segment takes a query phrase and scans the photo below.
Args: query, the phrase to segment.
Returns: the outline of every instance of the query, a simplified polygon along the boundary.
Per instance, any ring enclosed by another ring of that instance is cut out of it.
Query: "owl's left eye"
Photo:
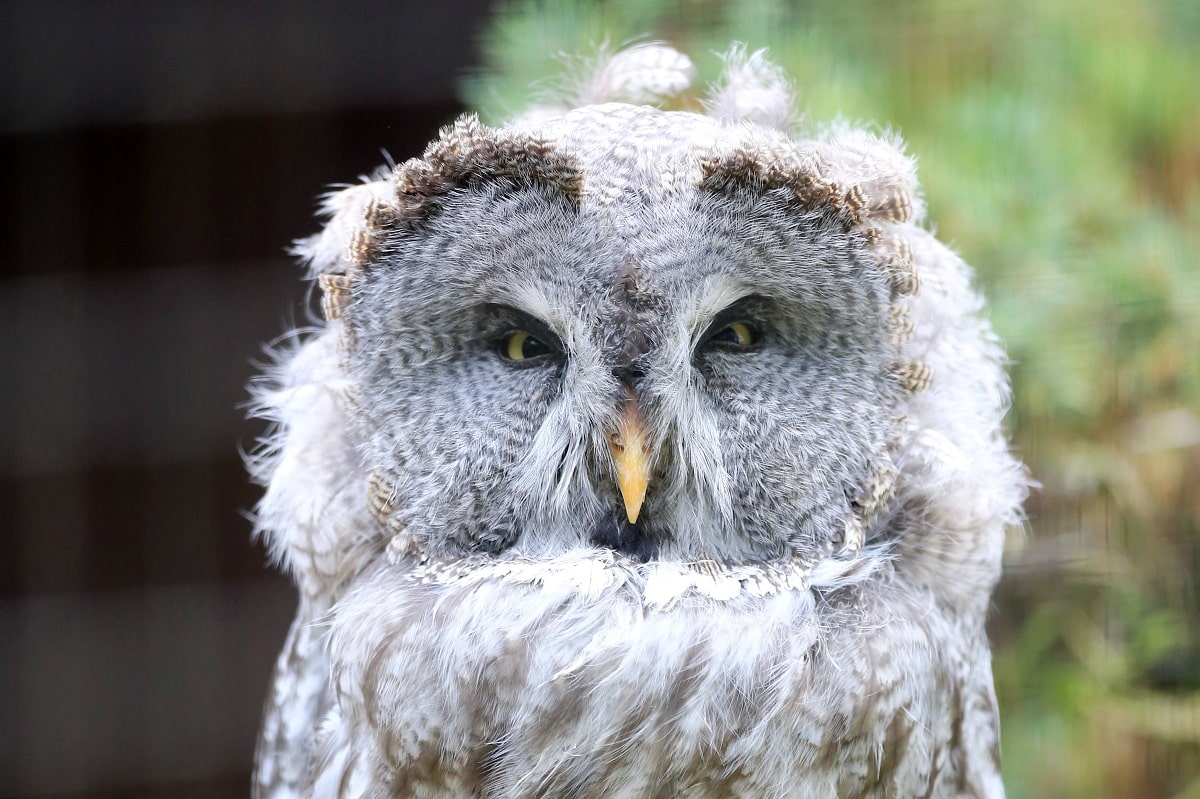
[[[706,343],[710,346],[715,344],[733,349],[742,349],[750,347],[757,343],[759,336],[757,329],[747,322],[737,321],[726,325],[719,329],[708,338]]]
[[[720,320],[711,326],[710,330],[703,339],[698,349],[698,353],[717,350],[728,352],[747,352],[756,350],[762,336],[760,328],[748,321],[742,320],[726,321]]]
[[[523,329],[507,333],[500,341],[498,348],[501,357],[508,361],[517,362],[527,361],[550,356],[556,352],[553,348]]]
[[[700,339],[693,357],[700,359],[708,352],[747,353],[758,351],[764,339],[764,328],[756,322],[770,315],[770,304],[766,298],[754,294],[743,298],[726,308],[713,319]]]

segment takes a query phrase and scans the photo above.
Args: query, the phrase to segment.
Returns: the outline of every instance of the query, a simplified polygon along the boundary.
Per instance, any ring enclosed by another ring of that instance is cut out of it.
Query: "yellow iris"
[[[709,343],[732,349],[747,348],[757,343],[757,330],[745,322],[733,322],[722,328],[708,339]]]
[[[528,332],[519,330],[508,334],[501,344],[501,351],[506,358],[512,361],[521,361],[552,353],[551,348]]]
[[[742,322],[734,322],[726,327],[720,334],[723,340],[738,346],[749,346],[754,343],[754,337],[751,328],[746,324]]]

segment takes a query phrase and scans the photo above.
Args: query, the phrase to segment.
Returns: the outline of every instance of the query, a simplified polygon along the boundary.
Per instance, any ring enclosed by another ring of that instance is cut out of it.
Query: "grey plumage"
[[[601,100],[649,100],[684,89],[691,67],[677,52],[650,44],[602,62],[581,109],[537,109],[499,130],[464,116],[417,158],[328,198],[326,229],[297,248],[322,286],[327,324],[283,357],[259,404],[279,428],[251,469],[268,486],[258,516],[273,555],[295,576],[302,600],[268,703],[256,780],[259,796],[718,797],[1001,796],[995,704],[983,621],[1006,526],[1017,523],[1026,481],[1000,430],[1008,392],[1000,349],[983,319],[964,264],[925,230],[912,164],[895,142],[845,127],[794,140],[779,129],[790,113],[786,80],[759,55],[735,51],[704,115]]]

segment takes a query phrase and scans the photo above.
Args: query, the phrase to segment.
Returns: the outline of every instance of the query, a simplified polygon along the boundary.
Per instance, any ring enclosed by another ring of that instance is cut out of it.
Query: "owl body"
[[[567,797],[798,797],[1001,796],[996,712],[983,622],[1006,526],[1016,523],[1025,480],[1000,431],[1008,393],[1000,356],[962,262],[924,230],[912,165],[893,142],[845,128],[793,140],[778,127],[786,81],[760,57],[735,53],[705,115],[609,101],[530,114],[501,129],[465,117],[446,129],[422,156],[330,197],[326,229],[298,246],[323,290],[326,325],[284,357],[259,402],[279,428],[253,469],[267,487],[258,518],[274,555],[295,577],[302,600],[269,696],[255,787],[260,796]],[[608,86],[621,69],[688,65],[669,49],[649,45],[603,65]]]

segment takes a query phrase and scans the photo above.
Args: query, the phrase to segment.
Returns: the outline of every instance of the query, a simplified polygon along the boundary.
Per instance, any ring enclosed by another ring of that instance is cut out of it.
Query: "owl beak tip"
[[[640,486],[627,488],[623,485],[622,492],[627,517],[630,524],[636,524],[644,498],[646,487],[646,483],[642,482]]]
[[[622,454],[617,458],[618,480],[618,486],[621,493],[628,520],[632,525],[637,522],[644,500],[648,485],[648,472],[645,455],[641,452],[630,455],[630,449],[626,448]]]
[[[627,517],[631,525],[636,523],[646,495],[649,479],[649,458],[646,445],[642,419],[635,403],[629,402],[623,410],[618,430],[611,438],[611,449],[616,469],[618,487],[623,499]]]

